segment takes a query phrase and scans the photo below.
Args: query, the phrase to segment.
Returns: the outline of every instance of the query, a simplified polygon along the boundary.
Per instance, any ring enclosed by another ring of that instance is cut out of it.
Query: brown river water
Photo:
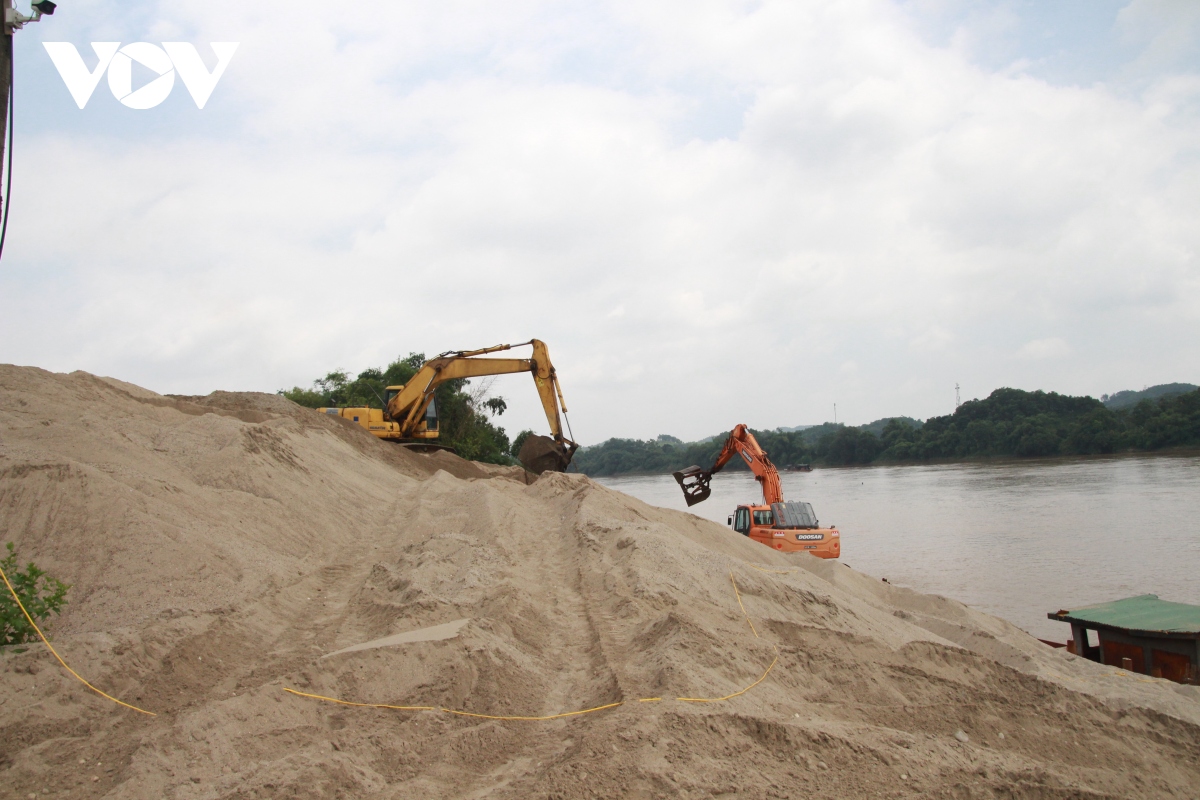
[[[1200,604],[1200,454],[1187,454],[906,466],[816,469],[809,473],[786,472],[781,474],[785,498],[812,502],[822,525],[836,524],[842,533],[842,561],[860,571],[924,592],[943,595],[1006,619],[1038,637],[1063,642],[1070,636],[1067,625],[1046,619],[1047,612],[1147,593],[1172,601]],[[712,496],[689,512],[723,524],[738,503],[761,502],[761,493],[749,472],[721,472],[712,481]],[[657,506],[688,511],[680,490],[670,475],[599,478],[601,483]]]

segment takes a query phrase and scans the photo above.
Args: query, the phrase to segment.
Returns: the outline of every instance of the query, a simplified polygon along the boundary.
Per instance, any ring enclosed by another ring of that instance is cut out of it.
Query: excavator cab
[[[820,558],[840,558],[840,531],[834,527],[823,528],[819,526],[811,505],[805,502],[787,501],[762,506],[742,505],[727,520],[734,531],[778,551],[789,552],[805,552]]]

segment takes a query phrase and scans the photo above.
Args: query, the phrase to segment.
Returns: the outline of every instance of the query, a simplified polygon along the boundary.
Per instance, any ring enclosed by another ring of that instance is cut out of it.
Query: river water
[[[1148,593],[1173,601],[1200,604],[1200,455],[1186,454],[914,466],[817,469],[810,473],[782,473],[784,498],[811,502],[823,526],[836,523],[842,534],[842,561],[860,571],[924,592],[943,595],[1006,619],[1041,638],[1064,642],[1070,635],[1066,624],[1046,619],[1047,612]],[[689,511],[723,525],[738,503],[761,503],[761,492],[749,472],[722,472],[713,478],[711,497]],[[654,505],[688,511],[679,487],[670,475],[599,478],[599,482]]]

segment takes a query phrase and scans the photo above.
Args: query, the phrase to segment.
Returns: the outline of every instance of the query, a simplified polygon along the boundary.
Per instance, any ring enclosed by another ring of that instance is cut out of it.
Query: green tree
[[[66,601],[66,594],[70,586],[50,576],[32,562],[28,563],[24,571],[19,571],[14,544],[10,542],[7,546],[8,555],[0,561],[0,567],[26,610],[35,622],[41,623],[51,614],[59,614]],[[0,645],[19,644],[37,639],[37,635],[7,587],[0,587]]]
[[[512,442],[509,452],[512,457],[516,458],[525,442],[529,436],[535,435],[534,431],[528,429],[524,429],[518,433]]]
[[[1083,455],[1112,453],[1118,448],[1121,432],[1120,419],[1108,409],[1097,409],[1081,418],[1072,426],[1063,443],[1064,452]]]
[[[879,455],[883,448],[878,438],[870,432],[851,427],[844,427],[834,433],[825,435],[819,440],[816,453],[824,462],[833,465],[869,464]]]
[[[917,429],[906,421],[896,418],[888,420],[882,431],[881,438],[882,452],[879,457],[884,460],[897,461],[909,460],[915,457],[915,442],[917,434]]]

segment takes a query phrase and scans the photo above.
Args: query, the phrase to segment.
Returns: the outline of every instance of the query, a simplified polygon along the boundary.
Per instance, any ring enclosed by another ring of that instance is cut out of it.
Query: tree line
[[[1200,390],[1142,401],[1130,407],[1110,408],[1094,398],[1001,388],[984,399],[965,402],[952,414],[928,419],[924,423],[908,418],[887,418],[856,427],[828,423],[797,431],[754,431],[755,436],[778,468],[793,464],[854,465],[877,463],[905,463],[999,457],[1041,457],[1158,450],[1175,447],[1200,447]],[[599,445],[583,449],[575,456],[574,467],[590,476],[671,472],[694,464],[710,467],[723,445],[724,436],[690,444],[665,434],[654,440],[611,439]],[[730,462],[729,469],[746,468],[736,459]]]
[[[472,389],[469,379],[456,379],[442,383],[435,391],[435,401],[439,422],[439,442],[451,448],[463,458],[494,464],[517,464],[515,456],[529,431],[522,431],[511,443],[504,428],[494,424],[493,418],[502,415],[507,407],[503,397],[489,397],[483,384]],[[352,378],[346,370],[336,370],[314,381],[310,388],[297,387],[279,390],[279,394],[302,406],[310,408],[333,407],[353,407],[384,408],[385,387],[406,384],[426,361],[424,353],[411,353],[407,356],[397,359],[384,368],[368,368]]]

